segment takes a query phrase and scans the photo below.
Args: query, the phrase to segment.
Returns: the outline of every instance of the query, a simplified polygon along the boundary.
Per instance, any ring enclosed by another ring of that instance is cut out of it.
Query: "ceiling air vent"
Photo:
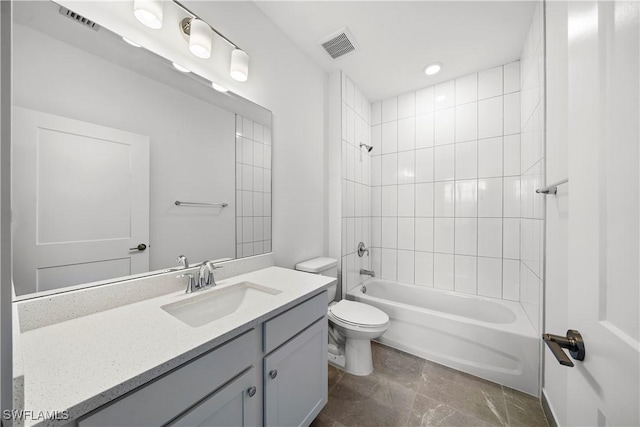
[[[98,24],[66,8],[61,6],[59,10],[60,13],[80,24],[95,31],[97,31],[99,28]]]
[[[355,51],[357,44],[354,37],[346,27],[331,35],[319,42],[319,43],[331,58],[336,59]]]

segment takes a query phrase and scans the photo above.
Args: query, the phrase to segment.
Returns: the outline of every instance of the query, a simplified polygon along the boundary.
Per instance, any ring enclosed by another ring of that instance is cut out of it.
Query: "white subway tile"
[[[503,103],[502,97],[495,97],[480,101],[478,104],[478,138],[482,139],[494,137],[503,135]]]
[[[258,123],[254,123],[254,141],[261,143],[263,143],[264,139],[264,127]]]
[[[373,156],[371,159],[371,186],[377,186],[381,185],[382,179],[382,156]]]
[[[378,216],[382,216],[382,187],[371,187],[371,216],[373,217]]]
[[[477,255],[478,218],[455,218],[455,244],[454,251],[456,254],[473,256]]]
[[[355,145],[355,114],[351,107],[347,107],[347,115],[346,140],[350,145]]]
[[[382,249],[380,248],[371,248],[371,268],[376,274],[380,276],[381,274],[381,265]]]
[[[415,252],[415,279],[414,277],[415,284],[424,286],[433,287],[434,267],[434,260],[433,253],[427,252]]]
[[[504,177],[504,211],[503,213],[504,217],[510,217],[515,218],[520,216],[520,178],[516,176],[514,177]]]
[[[272,238],[271,220],[271,216],[268,216],[263,218],[264,222],[263,231],[264,229],[264,236],[265,240],[271,240]]]
[[[415,154],[415,158],[416,176],[415,178],[416,182],[434,182],[434,148],[426,148],[424,149],[416,150]]]
[[[505,259],[503,262],[503,290],[502,297],[507,300],[518,301],[520,300],[520,261]]]
[[[478,217],[502,217],[502,178],[490,178],[486,179],[478,179]]]
[[[434,252],[454,254],[454,218],[434,218]]]
[[[398,186],[398,217],[415,217],[415,188],[414,184],[404,184]]]
[[[393,249],[382,248],[381,267],[381,278],[394,281],[397,280],[397,250]]]
[[[243,217],[243,226],[242,224],[243,232],[243,243],[253,242],[253,218],[251,217]],[[243,246],[243,255],[245,255],[244,252],[245,248]]]
[[[414,183],[415,179],[415,150],[411,150],[398,153],[398,161],[397,170],[398,176],[397,180],[398,184]]]
[[[243,150],[242,148],[243,154],[242,163],[248,165],[253,165],[253,141],[247,137],[243,137]]]
[[[382,154],[394,153],[398,151],[398,136],[397,121],[393,121],[389,122],[382,123],[381,139],[382,147]]]
[[[434,89],[435,95],[435,110],[438,110],[453,107],[455,104],[455,85],[453,80],[452,80],[436,85]]]
[[[464,180],[455,182],[455,217],[477,217],[478,210],[477,205],[477,180]]]
[[[520,113],[520,92],[515,92],[504,96],[504,134],[507,135],[516,134],[521,132]]]
[[[382,248],[390,248],[397,249],[398,231],[398,219],[395,217],[382,217]]]
[[[454,183],[452,182],[437,182],[434,186],[434,217],[453,217],[455,204]]]
[[[498,137],[494,138],[486,139],[478,141],[478,178],[490,178],[501,177],[503,174],[503,142],[502,137]]]
[[[393,185],[389,186],[381,186],[382,191],[381,195],[382,199],[382,217],[391,216],[396,217],[398,213],[398,186]]]
[[[382,122],[381,107],[381,103],[379,100],[378,102],[372,103],[371,106],[371,124],[373,125],[377,125],[381,123]]]
[[[387,154],[381,156],[381,174],[382,178],[381,183],[383,185],[397,184],[397,178],[398,172],[397,168],[398,164],[397,158],[397,154]]]
[[[249,165],[244,164],[243,166],[242,164],[242,190],[252,191],[253,189],[253,167]]]
[[[398,263],[397,279],[400,283],[404,283],[413,284],[414,282],[414,268],[415,270],[414,252],[412,251],[399,250],[397,263]]]
[[[394,97],[382,101],[382,124],[390,121],[396,121],[398,118],[398,97]]]
[[[422,89],[416,92],[416,115],[433,112],[435,107],[435,103],[434,88],[429,86],[428,88]]]
[[[355,86],[353,82],[350,78],[346,77],[346,97],[345,101],[349,107],[354,108],[355,94],[355,90],[356,90]]]
[[[454,256],[450,254],[444,254],[434,253],[434,287],[449,290],[454,290]]]
[[[520,218],[505,218],[503,226],[504,233],[503,240],[504,258],[515,259],[520,259]]]
[[[347,144],[346,149],[347,154],[346,163],[346,179],[351,181],[355,181],[355,148],[352,144]]]
[[[242,197],[243,197],[242,203],[243,207],[243,213],[242,213],[244,217],[251,217],[254,215],[253,206],[253,192],[251,191],[243,191]],[[247,241],[246,238],[245,241]]]
[[[421,114],[423,115],[416,116],[416,126],[415,145],[416,149],[430,147],[434,146],[435,130],[434,117],[434,113]]]
[[[416,99],[415,92],[409,92],[409,93],[402,95],[398,97],[398,119],[415,116],[416,112]]]
[[[346,253],[349,254],[354,252],[356,248],[355,235],[355,218],[347,218],[347,228],[346,232],[347,236],[346,243]]]
[[[478,85],[478,75],[479,74],[476,73],[456,79],[455,84],[455,101],[456,105],[460,105],[476,101],[477,99]]]
[[[482,71],[478,74],[478,95],[479,99],[484,99],[501,95],[503,90],[503,74],[502,65],[488,70]]]
[[[414,251],[415,241],[415,231],[414,218],[398,218],[398,230],[397,243],[398,249]]]
[[[471,141],[469,142],[459,143],[455,144],[455,176],[456,180],[465,179],[475,179],[478,175],[478,160],[477,156],[478,148],[478,141]]]
[[[455,291],[468,294],[477,294],[477,258],[473,256],[465,256],[455,255],[455,272],[454,287]]]
[[[478,256],[501,258],[502,256],[502,241],[503,222],[502,218],[478,218]]]
[[[468,141],[477,139],[478,135],[478,116],[477,103],[473,102],[457,106],[455,109],[455,141],[458,142]]]
[[[441,181],[452,180],[454,179],[455,165],[455,148],[453,144],[435,147],[435,170],[434,177],[435,181]]]
[[[498,258],[490,258],[478,257],[478,294],[484,296],[498,298],[502,298],[502,260]]]
[[[415,250],[420,251],[433,252],[434,248],[434,218],[415,218]]]
[[[504,89],[503,91],[505,94],[518,91],[520,90],[520,61],[516,61],[511,63],[504,66]]]
[[[370,245],[373,247],[382,247],[382,219],[379,217],[371,217],[371,240]]]
[[[269,193],[264,193],[263,196],[263,215],[266,216],[271,216],[272,211],[271,198],[271,194]]]
[[[416,217],[434,217],[434,183],[420,183],[415,185],[415,213]]]
[[[254,239],[257,241],[261,241],[264,239],[264,235],[263,226],[264,222],[262,217],[254,217]]]
[[[346,181],[346,199],[343,199],[343,203],[345,203],[346,207],[345,216],[349,217],[353,217],[355,214],[355,183],[350,181]]]
[[[242,246],[242,253],[243,257],[247,257],[252,256],[254,255],[253,248],[253,243],[243,243]]]
[[[253,140],[254,122],[251,120],[245,117],[244,119],[243,117],[243,129],[242,133],[243,137],[248,139]]]
[[[455,108],[449,108],[441,110],[435,112],[435,136],[434,141],[436,146],[450,144],[454,142],[455,130],[454,122]]]
[[[259,217],[263,216],[263,193],[259,192],[253,192],[253,215],[257,217]],[[258,240],[262,240],[261,237],[260,239],[256,239]]]
[[[398,121],[398,151],[415,150],[416,136],[415,134],[416,130],[416,126],[415,117],[408,117]]]

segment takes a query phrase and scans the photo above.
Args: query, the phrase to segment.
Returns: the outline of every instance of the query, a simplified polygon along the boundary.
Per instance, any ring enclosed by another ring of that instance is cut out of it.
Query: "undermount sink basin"
[[[253,307],[258,308],[268,299],[282,292],[279,290],[249,282],[242,282],[232,285],[205,291],[200,295],[189,298],[185,300],[165,305],[160,308],[191,327],[199,327],[207,324],[242,310]]]

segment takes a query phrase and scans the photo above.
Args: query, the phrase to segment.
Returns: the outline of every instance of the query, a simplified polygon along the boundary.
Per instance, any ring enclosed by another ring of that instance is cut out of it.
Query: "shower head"
[[[373,146],[368,145],[363,143],[360,143],[360,146],[361,148],[364,147],[367,149],[367,152],[371,152],[373,150]]]

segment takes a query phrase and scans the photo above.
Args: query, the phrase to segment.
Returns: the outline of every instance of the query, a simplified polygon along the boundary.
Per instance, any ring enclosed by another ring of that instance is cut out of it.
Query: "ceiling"
[[[372,102],[432,85],[477,71],[514,61],[520,57],[535,7],[536,1],[349,1],[257,1],[256,5],[317,64],[328,73],[342,69]],[[358,45],[357,50],[335,61],[317,43],[346,26],[355,38]],[[425,66],[435,61],[443,64],[442,70],[435,76],[426,76],[423,71]]]

